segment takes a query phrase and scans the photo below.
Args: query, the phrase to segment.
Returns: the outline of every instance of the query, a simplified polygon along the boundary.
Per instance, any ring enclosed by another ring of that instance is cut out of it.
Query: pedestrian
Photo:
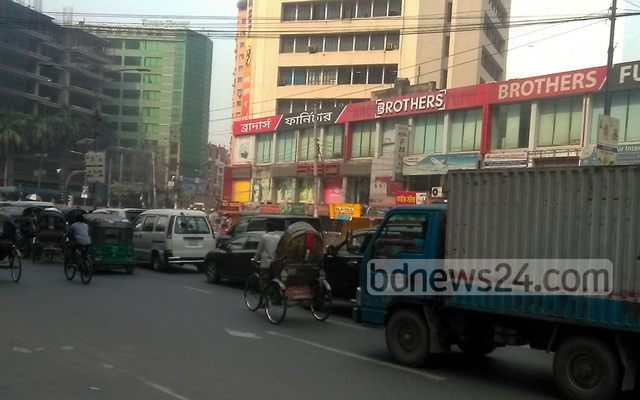
[[[271,220],[267,220],[266,225],[266,233],[261,236],[255,255],[253,259],[260,262],[260,279],[263,284],[271,280],[273,276],[273,272],[271,268],[271,265],[274,260],[277,246],[280,240],[280,236],[275,231],[275,223]]]

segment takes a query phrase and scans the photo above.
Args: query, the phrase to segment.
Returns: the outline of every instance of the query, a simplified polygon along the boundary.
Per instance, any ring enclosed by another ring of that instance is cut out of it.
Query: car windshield
[[[207,234],[211,233],[208,223],[204,217],[196,216],[179,216],[176,218],[175,229],[175,234]]]

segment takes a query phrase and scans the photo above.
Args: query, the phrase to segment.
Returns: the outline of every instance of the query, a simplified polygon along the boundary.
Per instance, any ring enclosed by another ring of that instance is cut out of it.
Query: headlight
[[[282,270],[280,274],[280,278],[282,282],[286,282],[287,278],[288,278],[288,274],[286,270],[287,269],[282,269]]]
[[[326,278],[326,273],[324,269],[322,268],[320,268],[319,273],[319,278],[323,280],[327,279]]]

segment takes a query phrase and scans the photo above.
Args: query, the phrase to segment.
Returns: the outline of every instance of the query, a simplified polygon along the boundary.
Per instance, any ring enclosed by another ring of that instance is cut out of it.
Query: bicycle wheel
[[[245,283],[244,290],[244,296],[245,304],[249,310],[254,311],[258,309],[262,304],[263,299],[262,296],[262,291],[260,285],[260,279],[258,274],[254,273],[248,277]]]
[[[73,256],[74,255],[66,253],[64,257],[64,270],[67,280],[73,280],[75,276],[76,271],[76,267],[73,262]]]
[[[314,298],[311,301],[310,305],[311,311],[315,319],[319,321],[325,321],[329,316],[331,312],[332,308],[332,296],[331,292],[324,283],[324,281],[316,283],[312,289],[314,294]]]
[[[11,275],[14,282],[18,282],[21,276],[21,258],[20,254],[18,250],[13,250],[12,254],[8,257],[10,257],[9,262],[10,263]]]
[[[93,265],[90,258],[87,253],[81,252],[83,253],[78,254],[79,259],[80,275],[81,280],[84,284],[88,284],[91,280],[93,275]]]
[[[273,280],[266,288],[264,297],[265,305],[265,313],[270,321],[275,324],[282,322],[286,314],[287,304],[287,299],[278,283]]]

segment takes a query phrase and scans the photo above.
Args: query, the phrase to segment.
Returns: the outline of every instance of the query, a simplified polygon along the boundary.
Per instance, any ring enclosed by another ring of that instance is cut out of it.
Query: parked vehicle
[[[155,271],[159,271],[171,265],[180,266],[187,264],[195,265],[200,272],[204,272],[204,259],[207,253],[216,248],[216,241],[208,218],[204,212],[195,210],[165,209],[154,209],[145,211],[138,216],[134,222],[134,228],[133,241],[135,258],[138,263],[150,263]]]
[[[430,355],[449,351],[455,344],[465,353],[475,356],[487,354],[499,346],[514,345],[554,352],[553,373],[558,389],[568,399],[611,399],[619,389],[631,391],[638,377],[636,366],[640,358],[640,277],[638,273],[640,248],[640,198],[638,191],[640,167],[600,167],[459,171],[450,171],[446,178],[447,204],[398,206],[391,209],[376,230],[364,254],[360,270],[360,286],[353,314],[355,321],[385,327],[387,348],[395,360],[408,366],[417,366],[429,361],[438,362]],[[389,234],[396,232],[404,242],[389,239]],[[574,279],[568,282],[562,268]],[[593,290],[583,295],[586,284]],[[465,272],[466,280],[461,280],[460,270]],[[580,275],[580,268],[590,268]]]
[[[89,254],[94,270],[105,269],[124,269],[127,274],[132,274],[135,269],[135,263],[133,241],[133,224],[128,219],[114,215],[96,214],[92,213],[84,216],[85,220],[89,227],[89,232],[91,239],[91,246]]]
[[[346,238],[336,245],[331,245],[326,247],[323,261],[323,268],[326,274],[326,279],[330,284],[334,298],[352,300],[356,299],[356,293],[359,282],[359,274],[360,266],[364,252],[370,239],[375,231],[374,227],[353,231],[351,238],[351,243],[348,243]]]
[[[243,232],[237,235],[226,243],[209,252],[205,258],[205,272],[208,283],[218,283],[223,279],[227,279],[239,281],[245,281],[247,277],[253,273],[255,268],[252,259],[255,255],[260,239],[267,232],[259,231]]]
[[[146,210],[142,208],[99,208],[92,212],[92,214],[106,214],[116,216],[123,219],[126,219],[133,223],[136,218],[143,212]]]
[[[63,243],[64,235],[67,229],[67,225],[62,212],[54,208],[49,208],[39,213],[37,218],[35,235],[33,241],[33,246],[32,259],[34,263],[39,260],[44,256],[51,260],[57,254],[63,255]]]
[[[308,222],[317,232],[322,232],[320,218],[301,215],[258,214],[254,215],[248,215],[244,216],[229,228],[227,232],[220,234],[218,241],[218,245],[222,245],[236,235],[248,231],[266,231],[266,224],[267,220],[273,221],[275,225],[275,230],[279,232],[283,232],[287,230],[290,225],[296,222]]]

